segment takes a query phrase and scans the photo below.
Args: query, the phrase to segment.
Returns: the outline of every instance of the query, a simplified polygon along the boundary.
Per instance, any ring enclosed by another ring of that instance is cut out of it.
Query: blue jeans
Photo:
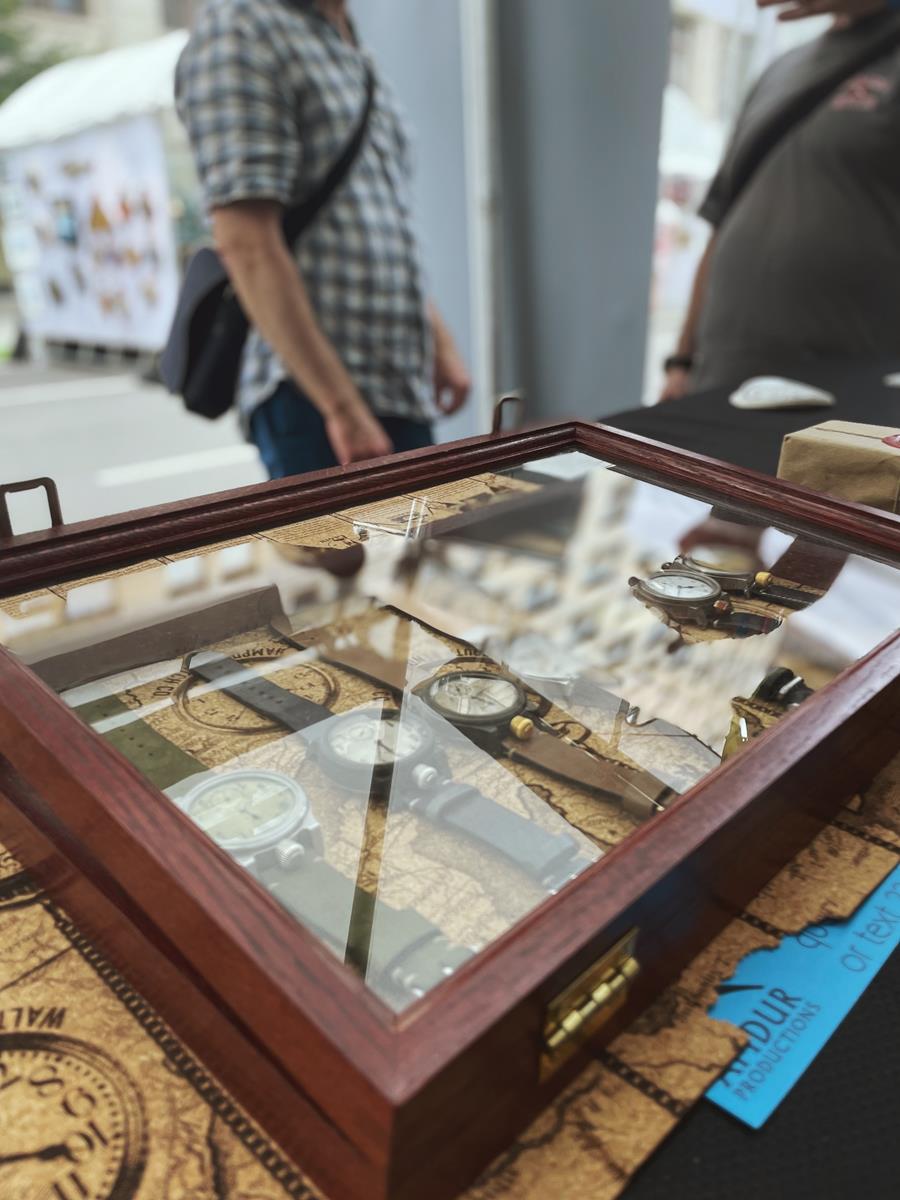
[[[338,462],[327,438],[324,421],[316,408],[292,382],[286,381],[280,384],[274,393],[252,413],[250,433],[271,479],[279,478],[336,466]],[[433,435],[430,423],[399,417],[380,417],[380,421],[397,452],[433,445]]]

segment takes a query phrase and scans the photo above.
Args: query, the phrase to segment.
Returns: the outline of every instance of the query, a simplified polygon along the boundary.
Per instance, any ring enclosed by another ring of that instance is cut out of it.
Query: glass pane
[[[397,1012],[425,994],[715,768],[894,630],[900,602],[896,569],[637,479],[578,453],[501,474],[486,474],[0,602],[0,635],[96,732],[123,754]]]

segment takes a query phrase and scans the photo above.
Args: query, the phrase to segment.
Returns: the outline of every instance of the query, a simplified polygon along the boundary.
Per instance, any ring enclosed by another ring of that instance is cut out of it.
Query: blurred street
[[[58,483],[64,519],[70,522],[255,483],[265,478],[254,448],[244,442],[232,415],[213,423],[189,416],[163,389],[145,384],[120,363],[103,369],[46,367],[7,363],[0,366],[0,483],[48,475]],[[15,532],[24,532],[46,526],[47,516],[41,493],[9,497]]]

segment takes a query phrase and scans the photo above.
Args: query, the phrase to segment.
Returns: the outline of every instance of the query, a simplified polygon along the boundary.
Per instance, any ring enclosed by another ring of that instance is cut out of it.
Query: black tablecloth
[[[731,389],[701,393],[662,405],[601,418],[603,423],[703,454],[774,475],[777,469],[783,435],[833,419],[900,427],[900,388],[885,386],[885,375],[900,371],[900,358],[892,361],[860,365],[824,363],[813,368],[807,365],[791,377],[834,393],[838,404],[830,408],[755,411],[738,410],[727,403]]]
[[[627,1200],[783,1200],[884,1200],[900,1196],[900,954],[896,952],[802,1080],[762,1130],[752,1131],[704,1100],[626,1189]],[[695,395],[665,405],[602,418],[606,424],[774,475],[784,434],[833,418],[900,427],[900,389],[885,386],[884,375],[900,370],[900,360],[861,366],[828,363],[792,376],[830,391],[838,398],[836,408],[748,412],[730,407],[726,390]]]

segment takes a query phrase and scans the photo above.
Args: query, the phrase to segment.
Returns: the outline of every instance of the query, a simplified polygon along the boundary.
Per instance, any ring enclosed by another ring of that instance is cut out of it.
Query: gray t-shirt
[[[871,20],[858,27],[832,32],[778,60],[762,77],[748,98],[724,161],[700,212],[719,232],[710,266],[707,293],[698,333],[693,386],[697,389],[734,385],[755,374],[799,371],[808,360],[824,358],[870,358],[900,353],[900,48],[880,57],[850,79],[771,151],[740,194],[735,198],[735,160],[766,118],[818,78],[832,72],[843,58],[859,55],[860,40],[878,33],[879,24]],[[878,18],[887,26],[898,17]]]

